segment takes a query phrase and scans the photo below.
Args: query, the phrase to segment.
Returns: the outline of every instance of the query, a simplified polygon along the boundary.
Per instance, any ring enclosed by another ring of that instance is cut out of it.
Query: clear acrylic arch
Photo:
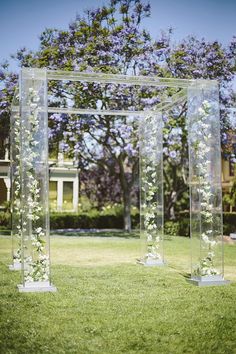
[[[186,124],[188,131],[189,159],[190,214],[191,254],[191,281],[198,285],[225,285],[224,273],[222,219],[221,160],[219,107],[219,93],[217,81],[208,80],[190,80],[152,77],[65,71],[30,68],[22,68],[20,76],[19,93],[12,104],[11,131],[12,219],[12,252],[13,262],[10,269],[22,269],[22,284],[18,286],[20,291],[55,291],[56,289],[51,283],[50,258],[48,183],[48,113],[62,113],[75,114],[129,116],[137,117],[139,124],[140,176],[140,230],[142,249],[142,264],[149,266],[164,265],[163,228],[163,163],[162,114],[186,99],[188,107]],[[176,92],[151,109],[133,110],[112,110],[66,107],[48,107],[48,83],[50,81],[81,82],[138,87],[148,87],[158,89],[171,88]]]

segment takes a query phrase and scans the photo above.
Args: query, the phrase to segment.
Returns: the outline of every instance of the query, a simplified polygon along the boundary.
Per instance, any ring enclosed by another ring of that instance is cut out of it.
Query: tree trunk
[[[177,199],[177,195],[176,191],[172,191],[171,194],[171,198],[170,196],[171,202],[170,200],[169,216],[170,220],[176,220],[175,210],[175,206]]]
[[[124,162],[122,158],[122,155],[120,155],[118,159],[120,169],[120,173],[119,176],[122,190],[123,196],[124,213],[123,211],[124,219],[124,229],[126,232],[130,232],[131,230],[131,186],[127,180],[126,175],[125,177]]]
[[[126,232],[130,232],[131,230],[131,200],[130,191],[128,190],[123,190],[123,196],[124,214],[124,229]]]
[[[177,170],[176,166],[170,165],[170,170],[171,180],[169,180],[168,172],[164,171],[165,181],[167,182],[167,186],[169,190],[167,195],[165,199],[165,214],[167,218],[167,220],[176,220],[175,208],[178,195],[177,186]]]

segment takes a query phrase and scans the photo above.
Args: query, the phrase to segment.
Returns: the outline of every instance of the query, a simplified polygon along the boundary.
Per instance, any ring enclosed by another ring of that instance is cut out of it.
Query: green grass
[[[10,262],[10,237],[1,236],[0,243],[0,354],[21,353],[79,354],[96,353],[106,354],[119,353],[161,354],[188,353],[211,354],[236,353],[236,273],[236,244],[225,244],[225,278],[232,280],[230,286],[199,288],[187,283],[186,276],[189,272],[189,239],[176,237],[165,241],[165,250],[168,266],[159,268],[143,267],[134,263],[139,256],[139,241],[135,238],[105,237],[51,237],[53,283],[59,288],[57,293],[19,294],[15,287],[20,281],[20,273],[8,271],[7,267]]]

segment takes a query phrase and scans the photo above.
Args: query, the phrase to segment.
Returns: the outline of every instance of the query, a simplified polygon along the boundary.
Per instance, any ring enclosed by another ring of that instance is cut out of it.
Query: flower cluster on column
[[[14,234],[13,236],[16,240],[16,246],[13,250],[13,262],[21,263],[21,239],[22,235],[21,224],[21,216],[20,195],[21,191],[20,170],[20,116],[18,112],[13,115],[12,124],[12,138],[11,136],[12,142],[12,149],[14,149],[12,153],[12,159],[11,163],[12,173],[12,186],[13,190],[12,199],[12,209],[13,217],[12,215],[13,230]]]
[[[37,91],[32,88],[29,88],[27,105],[29,108],[29,115],[23,115],[21,125],[22,132],[21,153],[22,161],[21,163],[22,205],[22,233],[25,240],[28,240],[24,244],[24,258],[25,280],[27,282],[42,281],[49,281],[49,258],[45,251],[45,230],[40,226],[43,212],[40,200],[40,183],[35,176],[35,168],[40,169],[40,150],[38,147],[39,141],[36,137],[39,133],[39,103],[40,99]],[[27,249],[28,246],[31,250]]]
[[[163,228],[162,221],[162,182],[160,179],[162,168],[162,127],[161,122],[157,122],[157,116],[154,114],[145,117],[141,129],[141,168],[141,210],[143,221],[143,231],[147,244],[147,252],[144,259],[144,262],[162,262],[162,254],[161,245]]]
[[[195,265],[194,273],[198,276],[206,276],[217,275],[218,271],[214,264],[215,252],[215,248],[217,244],[216,237],[214,230],[214,222],[213,218],[214,200],[212,190],[212,184],[210,176],[211,172],[211,161],[210,157],[211,149],[209,142],[212,138],[212,129],[211,131],[212,123],[211,104],[205,100],[199,109],[192,127],[191,142],[194,148],[195,158],[195,169],[197,177],[197,190],[200,206],[200,212],[201,224],[200,237],[202,256],[199,262],[199,264]]]

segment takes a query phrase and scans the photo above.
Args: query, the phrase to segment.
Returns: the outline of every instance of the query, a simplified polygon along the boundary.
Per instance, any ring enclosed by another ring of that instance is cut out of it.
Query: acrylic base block
[[[144,262],[144,266],[147,267],[160,267],[165,265],[165,263],[160,259],[148,259]]]
[[[201,277],[192,277],[187,281],[194,285],[203,287],[204,286],[219,286],[226,285],[230,283],[230,281],[226,280],[221,276],[215,275],[211,276]]]
[[[163,266],[166,264],[162,261],[164,260],[158,259],[157,259],[147,258],[149,259],[141,260],[139,263],[143,265],[148,267],[159,266]]]
[[[16,261],[15,262],[14,260],[12,265],[9,265],[9,270],[13,271],[17,271],[21,270],[21,263]]]
[[[27,283],[27,281],[24,286],[20,284],[20,285],[17,286],[20,293],[21,292],[56,292],[57,290],[57,288],[48,282],[31,282]]]

